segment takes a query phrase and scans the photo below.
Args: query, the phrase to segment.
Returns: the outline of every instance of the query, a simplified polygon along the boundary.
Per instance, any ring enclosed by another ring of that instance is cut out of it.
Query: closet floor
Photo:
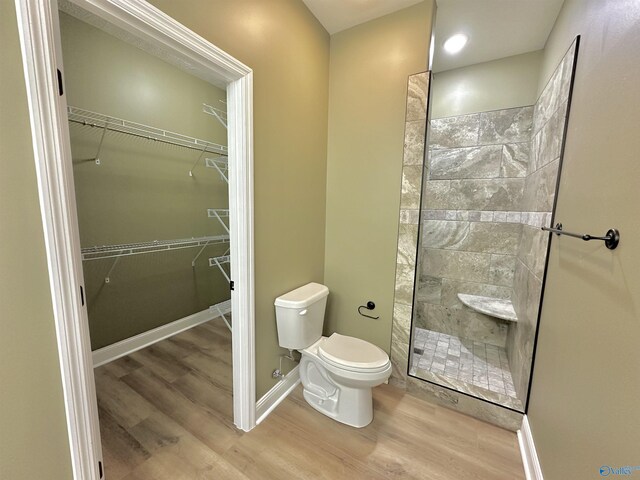
[[[525,479],[515,434],[459,413],[425,402],[387,385],[374,389],[374,422],[361,430],[340,424],[313,410],[304,400],[300,386],[262,423],[249,433],[237,431],[232,422],[232,400],[231,335],[220,318],[98,368],[95,372],[104,460],[107,480],[282,479],[445,479]]]

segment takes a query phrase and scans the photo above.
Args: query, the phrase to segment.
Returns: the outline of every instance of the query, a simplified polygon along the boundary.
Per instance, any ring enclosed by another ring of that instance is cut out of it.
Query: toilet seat
[[[340,368],[348,371],[373,373],[387,369],[389,364],[389,357],[382,349],[364,340],[335,333],[325,339],[318,347],[318,356],[328,363]]]

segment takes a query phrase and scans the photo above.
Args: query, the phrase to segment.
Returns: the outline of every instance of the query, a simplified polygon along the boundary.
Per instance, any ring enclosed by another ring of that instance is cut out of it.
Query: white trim
[[[82,304],[80,292],[84,287],[67,117],[66,96],[58,96],[57,69],[63,72],[57,0],[15,0],[30,116],[33,145],[55,323],[74,480],[99,480],[98,463],[102,457],[86,307]],[[255,426],[255,388],[253,196],[253,129],[252,70],[143,0],[65,0],[77,12],[82,12],[148,45],[157,52],[164,52],[195,75],[221,80],[227,87],[230,188],[232,277],[237,285],[231,299],[234,315],[233,352],[234,424],[246,432]]]
[[[297,364],[284,378],[273,387],[262,397],[257,401],[256,408],[257,424],[260,424],[300,383],[299,367]]]
[[[96,350],[92,352],[93,364],[95,368],[137,351],[194,327],[212,320],[219,317],[217,312],[207,309],[134,336],[118,342]]]
[[[524,415],[521,429],[517,433],[519,445],[526,477],[527,480],[543,480],[542,472],[536,450],[527,415]]]
[[[233,320],[232,348],[233,356],[233,372],[234,422],[237,427],[247,432],[256,426],[255,359],[255,306],[254,277],[253,170],[253,72],[249,72],[240,79],[229,84],[227,88],[228,131],[229,141],[229,206],[230,254],[232,258],[230,274],[236,285],[231,296]]]

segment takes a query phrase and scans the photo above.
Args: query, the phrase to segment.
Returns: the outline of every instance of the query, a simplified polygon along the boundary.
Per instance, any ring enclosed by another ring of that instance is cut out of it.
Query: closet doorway
[[[129,380],[140,396],[155,397],[146,381],[145,370],[162,386],[191,389],[198,374],[214,383],[216,371],[220,376],[219,388],[229,393],[228,415],[239,429],[248,431],[255,426],[252,161],[252,99],[251,70],[142,0],[63,0],[58,4],[44,0],[20,0],[18,10],[43,217],[75,478],[104,478],[104,473],[93,367],[96,373],[103,422],[113,421],[107,405],[129,402],[118,396],[120,374],[127,376],[129,367],[137,371]],[[129,419],[120,417],[117,426],[103,424],[103,429],[125,427]],[[131,415],[136,416],[134,400]]]

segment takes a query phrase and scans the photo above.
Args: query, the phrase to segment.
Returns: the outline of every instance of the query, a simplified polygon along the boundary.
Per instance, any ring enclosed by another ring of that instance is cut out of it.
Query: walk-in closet
[[[233,425],[232,391],[229,202],[226,91],[69,14],[60,13],[67,107],[86,303],[95,371],[102,445],[108,478],[120,478],[144,466],[158,446],[160,432],[184,429],[198,437],[197,429],[216,432],[211,419],[195,412],[200,408],[215,408],[217,420],[225,430]]]

